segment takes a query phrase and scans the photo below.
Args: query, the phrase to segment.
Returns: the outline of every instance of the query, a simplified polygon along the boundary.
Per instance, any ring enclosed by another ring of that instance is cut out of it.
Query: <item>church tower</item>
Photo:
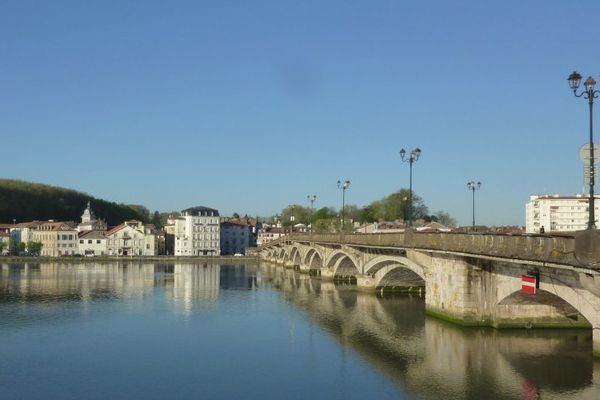
[[[94,220],[96,219],[94,214],[92,210],[91,209],[90,203],[88,200],[87,206],[83,213],[81,217],[81,223],[84,224],[89,223]]]

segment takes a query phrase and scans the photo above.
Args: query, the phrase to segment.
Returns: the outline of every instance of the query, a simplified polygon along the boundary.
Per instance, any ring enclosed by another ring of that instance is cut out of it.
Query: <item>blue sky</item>
[[[577,153],[587,138],[587,104],[570,93],[566,78],[574,69],[597,78],[600,73],[600,2],[596,1],[261,1],[3,1],[0,6],[0,132],[3,149],[2,176],[70,187],[109,200],[140,204],[167,212],[199,204],[219,208],[223,213],[274,214],[290,203],[306,204],[306,194],[318,194],[317,207],[342,203],[336,180],[351,179],[346,203],[363,205],[408,185],[408,165],[399,161],[399,148],[421,147],[423,154],[414,169],[414,188],[432,211],[447,210],[465,225],[471,221],[471,198],[465,183],[473,178],[484,183],[476,195],[478,222],[489,224],[524,224],[524,205],[531,193],[574,194],[583,190],[583,169]]]

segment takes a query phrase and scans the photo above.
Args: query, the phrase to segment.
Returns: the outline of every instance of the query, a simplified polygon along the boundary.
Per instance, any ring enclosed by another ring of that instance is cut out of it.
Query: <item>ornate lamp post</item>
[[[472,227],[475,228],[475,191],[480,189],[481,185],[481,182],[469,181],[468,183],[467,181],[467,186],[470,191],[472,191]]]
[[[410,167],[409,190],[409,208],[408,212],[409,226],[412,226],[413,209],[412,199],[413,195],[412,194],[412,173],[413,163],[417,161],[421,154],[421,149],[417,147],[417,148],[411,150],[408,157],[407,157],[405,148],[400,149],[400,155],[403,162],[408,162]]]
[[[345,211],[345,192],[350,186],[350,181],[348,180],[343,181],[339,180],[337,182],[337,187],[342,190],[342,232],[344,231],[345,217],[344,215]]]
[[[290,221],[290,235],[293,234],[294,223],[295,219],[295,207],[296,206],[292,205],[291,210],[292,211],[289,219]]]
[[[311,209],[310,219],[312,220],[312,217],[314,213],[314,202],[316,201],[317,197],[317,196],[313,194],[311,195],[307,195],[307,199],[310,203],[310,211]],[[309,222],[311,226],[311,233],[312,231],[312,221],[310,221]]]
[[[590,198],[589,203],[589,216],[587,229],[595,229],[595,200],[594,195],[595,173],[595,161],[593,135],[593,105],[594,99],[599,97],[600,91],[595,90],[596,81],[590,76],[585,80],[584,85],[585,89],[579,94],[577,93],[582,77],[580,74],[574,71],[568,78],[569,85],[576,97],[582,97],[588,100],[589,108],[589,135],[590,157],[590,161],[589,194]]]

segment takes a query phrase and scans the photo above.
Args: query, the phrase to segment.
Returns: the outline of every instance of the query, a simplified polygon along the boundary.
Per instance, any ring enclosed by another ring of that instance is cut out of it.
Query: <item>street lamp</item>
[[[413,163],[417,161],[421,154],[421,149],[417,147],[417,148],[411,150],[409,156],[407,157],[405,148],[400,149],[400,155],[403,162],[408,162],[410,167],[409,190],[409,208],[408,212],[409,226],[412,226],[413,208],[412,199],[413,201],[412,188],[412,169]]]
[[[339,180],[337,182],[337,187],[342,190],[342,233],[344,230],[345,218],[344,214],[345,208],[345,192],[350,186],[350,181],[348,180],[343,181]]]
[[[472,191],[472,222],[473,230],[475,227],[475,190],[479,190],[481,186],[481,182],[469,181],[467,184],[468,189]]]
[[[290,234],[293,234],[293,230],[295,218],[294,211],[295,213],[295,207],[293,204],[291,207],[291,211],[292,211],[289,219],[290,221]]]
[[[309,223],[311,226],[311,232],[312,230],[312,219],[314,212],[314,202],[316,201],[317,197],[317,196],[313,194],[311,195],[307,195],[307,199],[310,203],[310,209],[311,211]]]
[[[578,73],[575,70],[568,78],[569,85],[576,97],[581,97],[588,99],[589,107],[589,135],[590,157],[590,161],[589,194],[590,198],[589,203],[589,213],[587,229],[595,229],[595,200],[594,195],[595,173],[595,162],[593,136],[593,105],[594,99],[600,95],[600,91],[595,90],[596,81],[590,76],[585,80],[584,85],[585,89],[579,94],[577,94],[577,90],[581,82],[582,76]]]

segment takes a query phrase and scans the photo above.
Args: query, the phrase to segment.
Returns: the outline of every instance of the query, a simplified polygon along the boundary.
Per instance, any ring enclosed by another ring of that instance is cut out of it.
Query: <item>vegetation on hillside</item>
[[[64,188],[43,184],[27,182],[18,180],[0,179],[0,222],[8,223],[13,221],[22,222],[37,220],[46,220],[51,219],[63,221],[78,221],[89,200],[93,210],[97,217],[106,220],[109,226],[117,225],[127,220],[134,219],[148,222],[150,218],[150,212],[144,206],[120,204],[96,198],[87,194]]]

